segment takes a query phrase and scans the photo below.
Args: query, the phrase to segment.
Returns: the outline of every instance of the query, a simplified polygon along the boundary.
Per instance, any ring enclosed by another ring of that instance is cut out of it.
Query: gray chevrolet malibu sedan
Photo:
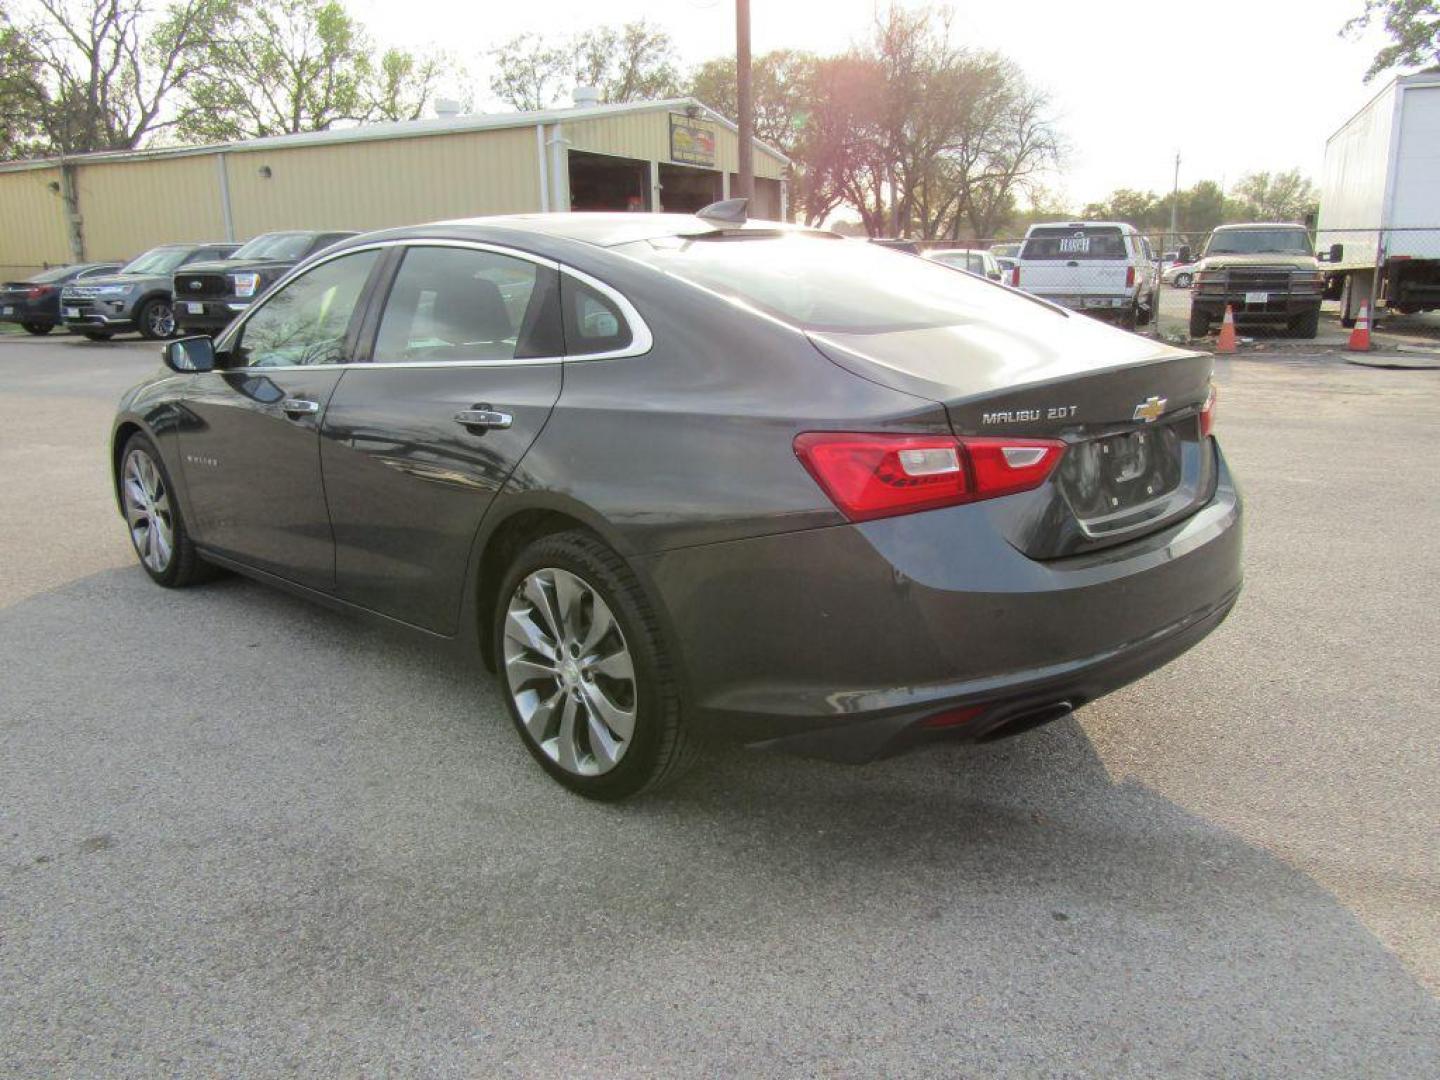
[[[1018,733],[1063,715],[1175,658],[1222,622],[1241,588],[1241,501],[1214,436],[1210,357],[1139,338],[942,265],[818,231],[750,220],[725,207],[702,215],[564,214],[457,221],[358,236],[303,263],[218,337],[171,342],[164,369],[124,395],[115,421],[112,462],[118,500],[142,567],[161,586],[190,586],[220,566],[459,645],[495,671],[520,738],[551,777],[584,796],[616,800],[677,775],[702,735],[859,762],[939,739],[983,740]]]

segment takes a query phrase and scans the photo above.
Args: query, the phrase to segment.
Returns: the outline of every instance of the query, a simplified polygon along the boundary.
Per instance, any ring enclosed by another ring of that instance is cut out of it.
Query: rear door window
[[[1128,258],[1123,234],[1117,227],[1062,226],[1035,229],[1026,240],[1021,255],[1022,260],[1050,261],[1123,260]]]
[[[373,355],[374,362],[417,363],[440,361],[502,362],[520,358],[559,355],[558,334],[545,332],[548,325],[557,322],[552,301],[554,270],[525,259],[479,249],[417,246],[407,249],[387,300]]]

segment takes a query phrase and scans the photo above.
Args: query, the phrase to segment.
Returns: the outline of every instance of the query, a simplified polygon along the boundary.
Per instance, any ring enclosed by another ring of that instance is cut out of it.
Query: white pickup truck
[[[1129,330],[1148,324],[1156,312],[1158,296],[1157,266],[1149,242],[1128,224],[1115,222],[1072,222],[1031,225],[1021,248],[1018,265],[1011,271],[1011,284],[1054,303],[1091,315],[1116,321]]]

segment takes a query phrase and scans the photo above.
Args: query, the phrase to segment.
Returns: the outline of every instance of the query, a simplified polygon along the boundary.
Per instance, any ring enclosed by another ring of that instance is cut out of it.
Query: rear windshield
[[[993,284],[916,257],[865,242],[805,234],[752,237],[711,239],[671,237],[622,245],[615,250],[637,257],[676,277],[743,302],[763,312],[809,331],[841,333],[878,333],[952,325],[983,319],[1025,318],[1025,312],[1034,313],[1033,301]]]
[[[1309,255],[1313,253],[1308,232],[1302,229],[1239,229],[1214,232],[1206,250],[1206,255],[1233,254],[1292,254]]]
[[[52,269],[35,275],[27,280],[37,283],[46,283],[64,280],[79,271],[74,267],[66,266]]]
[[[171,247],[159,247],[146,252],[121,269],[122,274],[163,274],[178,268],[192,249]]]
[[[230,258],[235,259],[254,259],[299,260],[305,253],[312,241],[312,235],[307,233],[270,233],[255,237],[240,248]]]
[[[1025,240],[1021,256],[1021,260],[1124,260],[1127,256],[1123,233],[1116,227],[1084,227],[1062,226],[1034,229]]]

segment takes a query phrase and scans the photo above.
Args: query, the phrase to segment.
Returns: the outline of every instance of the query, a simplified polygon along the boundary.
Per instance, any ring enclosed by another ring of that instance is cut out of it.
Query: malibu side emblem
[[[1134,408],[1133,419],[1143,421],[1147,423],[1152,423],[1164,413],[1168,400],[1162,397],[1152,396]]]

